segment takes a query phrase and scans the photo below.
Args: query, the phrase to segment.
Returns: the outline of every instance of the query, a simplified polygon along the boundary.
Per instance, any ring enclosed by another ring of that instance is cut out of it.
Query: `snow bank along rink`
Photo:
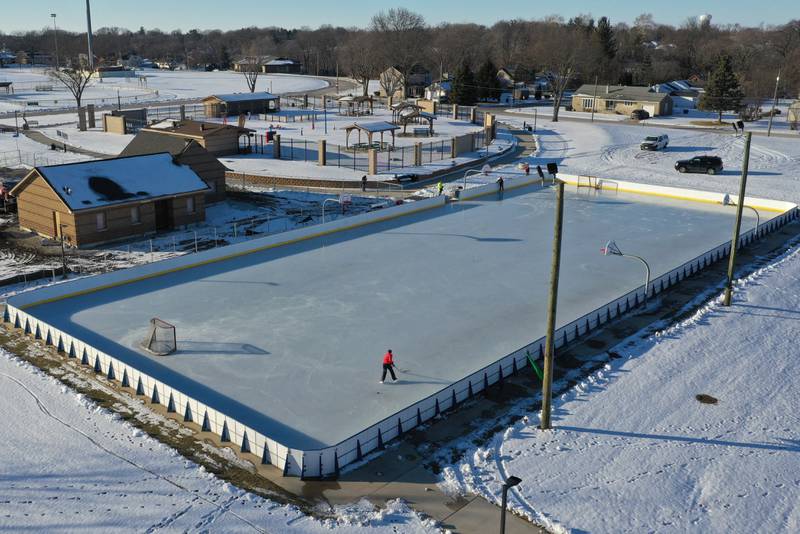
[[[505,376],[526,364],[525,348],[537,354],[544,329],[544,307],[531,303],[546,302],[547,253],[553,213],[553,189],[536,184],[513,189],[511,179],[504,197],[491,192],[496,183],[466,191],[464,197],[485,191],[488,195],[445,205],[441,196],[295,231],[85,279],[10,297],[8,320],[164,405],[174,401],[176,410],[291,475],[329,475],[392,438],[447,408],[499,379],[498,362]],[[599,249],[609,238],[649,259],[654,274],[649,292],[656,292],[704,266],[723,257],[734,211],[721,205],[605,191],[572,191],[568,194],[564,254],[564,283],[559,320],[559,344],[625,311],[643,298],[643,273],[636,263],[601,256]],[[180,351],[168,357],[153,357],[140,348],[151,316],[176,323]],[[378,386],[379,357],[388,348],[394,349],[404,373],[400,384]],[[772,228],[796,212],[766,212]],[[743,237],[751,236],[754,219],[748,214]]]
[[[797,378],[800,367],[797,343],[800,297],[800,251],[796,246],[774,263],[737,283],[732,307],[723,307],[719,296],[684,321],[648,337],[632,336],[611,350],[623,355],[555,400],[553,431],[537,430],[538,415],[532,413],[492,439],[485,447],[470,450],[463,461],[444,470],[441,487],[452,493],[476,493],[499,503],[501,481],[511,474],[524,479],[522,484],[510,492],[509,506],[517,513],[550,527],[554,532],[677,532],[717,533],[746,532],[800,532],[800,383]],[[718,399],[717,404],[702,404],[694,398],[701,393]]]
[[[597,177],[736,194],[738,190],[745,138],[733,135],[733,131],[714,132],[670,129],[649,126],[634,126],[595,121],[562,121],[555,123],[541,119],[534,134],[540,147],[531,162],[537,164],[548,161],[557,161],[561,171],[573,174],[589,174]],[[798,203],[800,199],[800,138],[754,136],[752,137],[747,188],[748,195]],[[704,154],[721,156],[724,166],[723,173],[713,176],[705,174],[682,174],[673,168],[676,161]],[[668,149],[659,151],[641,151],[638,145],[645,136],[667,134],[670,139]],[[499,120],[520,126],[523,119],[501,116]]]
[[[330,510],[331,519],[319,520],[305,515],[293,506],[279,504],[226,483],[172,449],[162,444],[43,373],[0,349],[0,419],[3,425],[3,445],[0,449],[0,532],[67,532],[242,532],[301,533],[335,532],[352,533],[420,533],[439,532],[430,521],[421,519],[400,502],[393,501],[384,509],[377,509],[365,501]]]

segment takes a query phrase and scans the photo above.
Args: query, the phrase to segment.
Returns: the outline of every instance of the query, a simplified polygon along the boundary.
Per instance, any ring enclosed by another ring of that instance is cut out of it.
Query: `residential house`
[[[203,221],[205,217],[204,195],[208,187],[189,166],[176,163],[170,153],[157,154],[106,159],[34,168],[10,191],[17,199],[20,227],[49,238],[60,239],[73,246],[82,247],[142,236]]]
[[[700,96],[704,91],[703,87],[688,80],[673,80],[675,81],[665,82],[651,86],[652,90],[659,93],[668,93],[672,98],[674,108],[691,109],[696,109]]]
[[[424,96],[425,90],[431,83],[431,76],[430,71],[420,64],[417,64],[412,67],[407,80],[397,66],[387,68],[379,75],[380,87],[380,96],[387,97],[391,96],[394,99],[403,99],[407,97],[412,97],[419,98]],[[387,94],[386,87],[395,88],[391,95]]]
[[[432,84],[425,88],[424,97],[425,99],[439,103],[449,103],[450,94],[452,89],[452,81],[447,79],[433,82]]]
[[[205,203],[208,204],[225,199],[225,173],[227,168],[196,141],[182,137],[167,135],[154,131],[140,131],[120,153],[121,157],[161,153],[170,153],[177,163],[189,166],[208,186],[205,196]]]
[[[673,112],[673,101],[668,93],[657,92],[648,87],[603,85],[584,84],[572,94],[572,108],[576,111],[591,112],[593,108],[595,113],[607,113],[629,115],[633,110],[642,109],[648,112],[650,116],[669,115]]]

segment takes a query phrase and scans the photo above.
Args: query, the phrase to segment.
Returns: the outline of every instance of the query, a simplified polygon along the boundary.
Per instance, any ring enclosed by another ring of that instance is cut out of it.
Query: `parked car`
[[[667,148],[669,141],[668,135],[664,134],[665,135],[651,136],[647,136],[640,144],[640,150],[658,150]]]
[[[697,156],[687,160],[680,160],[675,163],[675,169],[682,173],[690,172],[695,173],[706,173],[712,175],[722,172],[723,168],[723,163],[720,157],[703,155],[704,156]]]
[[[643,109],[638,109],[631,112],[631,119],[636,120],[643,120],[651,118],[649,112]]]

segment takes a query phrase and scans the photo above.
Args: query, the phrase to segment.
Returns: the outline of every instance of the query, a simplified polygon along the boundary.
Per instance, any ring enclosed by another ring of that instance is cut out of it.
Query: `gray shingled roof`
[[[573,96],[582,96],[591,97],[596,94],[598,99],[611,100],[661,102],[664,98],[670,96],[666,93],[658,93],[651,91],[649,87],[629,86],[605,85],[598,84],[595,91],[595,84],[584,84],[573,93]]]
[[[183,152],[187,145],[193,141],[182,137],[162,134],[148,131],[140,131],[122,151],[119,156],[131,156],[167,152],[174,156],[176,156]]]

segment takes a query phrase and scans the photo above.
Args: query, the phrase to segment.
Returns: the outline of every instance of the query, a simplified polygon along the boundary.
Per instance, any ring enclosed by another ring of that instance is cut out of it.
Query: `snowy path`
[[[510,496],[510,505],[519,513],[559,531],[589,532],[797,532],[800,528],[800,385],[795,379],[800,368],[796,343],[800,310],[800,247],[741,282],[732,307],[724,309],[717,298],[685,321],[644,339],[633,336],[612,350],[624,355],[555,400],[555,431],[539,432],[535,413],[494,437],[487,446],[472,450],[461,463],[445,469],[442,488],[453,493],[476,493],[498,503],[501,479],[512,473],[525,481]],[[694,397],[702,393],[718,399],[717,404],[702,404]]]
[[[304,515],[294,507],[278,504],[241,490],[219,479],[165,446],[47,376],[0,350],[0,418],[4,426],[4,445],[0,450],[0,531],[36,530],[41,531],[121,532],[130,530],[152,532],[165,530],[194,532],[211,530],[230,532],[347,532],[436,532],[433,527],[420,519],[400,503],[393,503],[385,510],[374,510],[366,502],[337,510],[337,520],[319,521]]]

